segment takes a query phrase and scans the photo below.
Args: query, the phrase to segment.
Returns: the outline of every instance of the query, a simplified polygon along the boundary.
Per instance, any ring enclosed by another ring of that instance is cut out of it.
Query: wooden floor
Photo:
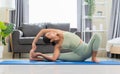
[[[1,65],[0,68],[0,74],[119,74],[120,72],[120,66],[114,65],[110,66],[112,65],[97,65],[99,66],[95,65]]]

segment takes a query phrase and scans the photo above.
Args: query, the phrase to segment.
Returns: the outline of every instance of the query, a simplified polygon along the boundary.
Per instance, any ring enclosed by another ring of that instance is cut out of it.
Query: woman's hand
[[[30,54],[30,58],[37,58],[37,56],[42,56],[42,53],[38,52],[36,52],[32,49],[31,48]]]
[[[32,48],[30,51],[29,58],[31,59],[36,57],[35,52]]]

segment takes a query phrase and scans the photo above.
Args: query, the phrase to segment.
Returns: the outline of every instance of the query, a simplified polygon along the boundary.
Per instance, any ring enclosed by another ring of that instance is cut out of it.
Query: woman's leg
[[[90,40],[88,44],[88,47],[93,50],[96,51],[98,50],[101,40],[101,36],[98,34],[94,34]]]
[[[67,53],[61,53],[58,59],[58,60],[69,61],[85,61],[81,58],[82,57],[73,52],[69,52]]]
[[[101,40],[101,36],[98,34],[94,34],[88,44],[88,49],[91,50],[92,50],[92,61],[97,62],[96,57],[97,53]]]

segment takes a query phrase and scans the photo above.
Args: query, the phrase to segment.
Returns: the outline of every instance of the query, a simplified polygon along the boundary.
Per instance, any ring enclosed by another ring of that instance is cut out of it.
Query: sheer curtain
[[[112,0],[112,8],[111,12],[112,10],[111,15],[111,20],[110,18],[111,22],[110,20],[109,32],[108,35],[109,33],[108,37],[110,37],[107,39],[112,39],[118,37],[120,37],[120,0]]]
[[[28,4],[29,0],[15,0],[15,5],[16,3],[15,9],[16,7],[15,14],[15,20],[16,28],[22,27],[23,23],[28,23],[29,21],[29,5]]]
[[[77,0],[77,29],[80,33],[82,30],[82,8],[83,0]]]

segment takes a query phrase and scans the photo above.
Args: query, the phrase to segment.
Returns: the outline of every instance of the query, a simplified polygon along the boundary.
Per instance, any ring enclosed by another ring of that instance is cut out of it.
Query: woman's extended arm
[[[47,30],[46,29],[42,29],[36,36],[33,41],[32,43],[36,44],[39,38],[46,33]]]
[[[39,38],[45,34],[46,33],[53,30],[49,29],[42,29],[36,36],[33,41],[32,44],[32,49],[35,50],[36,50],[36,44]]]
[[[39,38],[45,33],[45,29],[42,29],[36,36],[33,41],[32,44],[32,51],[35,51],[36,49],[36,44]]]
[[[35,51],[37,47],[36,44],[39,38],[47,32],[50,31],[46,29],[42,29],[36,36],[32,43],[32,49],[30,51],[30,59],[32,59],[35,55]]]
[[[44,58],[51,61],[56,61],[60,54],[60,49],[56,44],[53,55],[52,57],[45,54],[41,54],[43,53],[39,54]]]
[[[37,35],[33,41],[32,46],[32,48],[30,52],[30,58],[36,57],[35,56],[36,53],[34,52],[36,49],[36,44],[39,38],[43,35],[48,32],[53,31],[57,32],[57,30],[55,29],[44,29],[40,31]],[[54,49],[54,53],[52,57],[50,57],[46,55],[41,53],[37,53],[37,55],[41,56],[46,59],[49,60],[54,61],[59,57],[60,51],[61,40],[62,41],[61,39],[58,43],[59,44],[56,44]]]
[[[32,44],[32,48],[35,49],[35,46],[39,38],[46,33],[51,31],[55,31],[56,33],[56,29],[42,29],[36,36],[33,41]]]

